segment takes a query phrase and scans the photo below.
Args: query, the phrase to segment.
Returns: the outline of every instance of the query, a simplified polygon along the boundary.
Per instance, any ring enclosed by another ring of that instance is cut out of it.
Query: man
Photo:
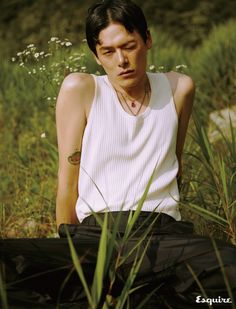
[[[157,87],[159,86],[153,75],[149,77],[146,72],[147,51],[151,48],[152,42],[151,36],[142,17],[137,16],[134,22],[130,21],[127,29],[119,21],[115,15],[119,10],[119,6],[131,6],[127,1],[110,1],[96,8],[97,12],[107,6],[113,6],[115,20],[106,20],[102,29],[94,35],[93,26],[88,17],[87,28],[87,40],[93,52],[97,62],[102,65],[106,73],[105,82],[111,90],[112,99],[105,91],[107,105],[113,114],[123,113],[127,118],[127,123],[135,121],[140,131],[130,139],[124,140],[123,152],[136,137],[142,139],[142,127],[138,122],[152,107],[152,100],[158,99]],[[91,110],[96,108],[95,86],[95,80],[100,83],[101,78],[95,78],[88,74],[76,73],[68,76],[64,81],[59,94],[57,105],[57,124],[59,155],[59,179],[57,201],[57,224],[64,223],[76,223],[78,219],[75,210],[76,201],[78,206],[76,211],[80,212],[81,194],[78,190],[79,173],[82,178],[81,183],[87,180],[80,169],[80,157],[82,151],[82,160],[90,161],[82,164],[84,169],[88,167],[83,164],[93,165],[96,170],[96,165],[101,164],[101,156],[105,156],[103,146],[107,138],[112,139],[110,147],[118,141],[114,130],[114,135],[109,136],[109,132],[105,132],[106,136],[101,136],[102,121],[106,117],[102,114],[98,124],[98,128],[94,128],[95,124],[91,124],[97,133],[96,140],[100,138],[99,145],[87,140],[86,131],[90,125],[88,121]],[[192,107],[194,95],[194,84],[191,78],[182,74],[171,72],[158,76],[166,94],[166,99],[172,101],[169,103],[171,112],[167,118],[172,114],[174,126],[172,134],[177,136],[171,136],[172,148],[176,146],[176,152],[178,163],[175,157],[175,150],[172,154],[172,175],[170,180],[176,183],[175,178],[181,175],[181,157],[188,123]],[[137,154],[146,160],[145,156],[149,157],[154,154],[146,152],[143,140],[142,151]],[[110,156],[108,164],[117,164],[122,159]],[[162,125],[159,118],[160,125],[156,128],[163,134],[169,128]],[[157,136],[151,132],[150,141],[155,146]],[[109,177],[113,179],[113,175],[106,176],[106,171],[102,165],[101,177]],[[125,195],[118,198],[118,208],[124,201]],[[112,130],[116,129],[115,124],[111,120],[109,124]],[[129,27],[139,27],[140,29],[129,31]],[[176,219],[180,219],[179,213],[175,210]],[[144,185],[139,192],[139,196],[143,193]],[[154,90],[157,98],[152,98]],[[82,142],[87,148],[82,150]],[[133,128],[127,128],[130,134]],[[176,122],[178,117],[178,134]],[[114,109],[114,104],[119,105]],[[177,191],[174,195],[177,199]],[[133,182],[127,184],[132,186]],[[87,156],[92,156],[89,160]],[[173,98],[170,97],[173,92]]]
[[[186,264],[188,263],[196,276],[201,279],[203,288],[210,295],[223,297],[227,292],[219,263],[210,240],[192,235],[184,235],[190,231],[181,220],[178,204],[179,196],[177,181],[181,176],[181,158],[188,124],[192,108],[195,88],[192,79],[186,75],[174,72],[152,74],[146,72],[147,54],[152,45],[152,39],[144,16],[140,8],[130,1],[124,0],[106,0],[91,7],[86,22],[87,42],[98,64],[102,66],[107,75],[100,76],[78,73],[71,74],[64,79],[58,98],[56,111],[59,157],[58,186],[56,216],[58,229],[63,224],[77,224],[80,228],[86,227],[88,238],[91,225],[96,226],[92,215],[94,211],[102,216],[106,212],[115,216],[121,210],[124,215],[123,226],[127,221],[130,211],[137,209],[138,203],[152,175],[152,182],[142,208],[140,223],[152,213],[159,217],[157,221],[157,231],[147,252],[147,261],[141,267],[140,272],[144,272],[148,283],[153,286],[164,282],[163,295],[176,295],[177,299],[186,302],[192,309],[196,295],[201,295],[193,275]],[[235,248],[218,243],[226,273],[232,290],[236,287],[232,277],[235,272]]]

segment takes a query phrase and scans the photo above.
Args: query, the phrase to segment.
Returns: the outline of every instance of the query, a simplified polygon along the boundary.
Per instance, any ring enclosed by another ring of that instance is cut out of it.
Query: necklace
[[[135,108],[136,106],[135,100],[136,101],[138,101],[139,97],[137,100],[128,98],[131,102],[131,106],[127,103],[127,99],[125,97],[122,93],[123,92],[118,91],[115,89],[117,96],[122,106],[122,103],[119,97],[119,93],[121,95],[122,99],[122,100],[125,104],[129,110],[132,114],[132,115],[137,116],[139,113],[145,101],[145,99],[147,95],[150,91],[150,86],[147,84],[146,83],[145,90],[145,91],[138,110],[136,113],[130,108]]]
[[[120,93],[122,97],[122,98],[130,112],[135,116],[137,116],[139,113],[142,107],[146,97],[147,93],[146,89],[140,105],[138,111],[136,113],[132,110],[127,102],[125,97],[124,96],[120,91]],[[132,101],[131,105],[134,109],[136,106],[135,101],[136,100]]]

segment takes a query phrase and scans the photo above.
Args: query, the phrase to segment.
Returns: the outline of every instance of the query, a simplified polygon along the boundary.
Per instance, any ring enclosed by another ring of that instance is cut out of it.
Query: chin
[[[119,81],[120,85],[123,85],[127,87],[128,85],[128,87],[137,86],[135,85],[139,84],[140,80],[140,78],[136,76],[131,76],[133,77],[123,79]]]

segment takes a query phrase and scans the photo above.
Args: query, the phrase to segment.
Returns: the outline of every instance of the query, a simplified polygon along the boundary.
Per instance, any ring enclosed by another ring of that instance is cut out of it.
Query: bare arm
[[[87,118],[87,103],[92,101],[93,91],[93,81],[91,75],[75,73],[66,77],[61,87],[57,101],[56,112],[57,135],[58,143],[59,160],[58,179],[58,187],[56,203],[56,216],[57,228],[62,223],[72,224],[78,222],[75,210],[76,202],[79,194],[78,189],[78,185],[80,161],[82,140]]]
[[[180,178],[182,174],[182,155],[186,136],[188,125],[192,110],[194,100],[195,90],[195,85],[193,81],[190,77],[186,76],[182,76],[179,80],[177,85],[176,94],[176,98],[179,109],[179,120],[177,138],[176,153],[179,163],[179,167],[178,178]]]
[[[174,98],[176,109],[178,116],[179,121],[178,124],[177,142],[176,149],[176,154],[178,159],[179,165],[178,178],[180,178],[182,174],[182,155],[186,136],[188,125],[192,110],[194,100],[195,90],[195,85],[193,81],[189,76],[182,74],[174,72],[168,72],[167,76],[170,82]]]

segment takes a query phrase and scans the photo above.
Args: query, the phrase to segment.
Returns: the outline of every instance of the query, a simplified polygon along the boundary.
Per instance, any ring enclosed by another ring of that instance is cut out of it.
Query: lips
[[[133,70],[124,70],[126,71],[121,71],[123,72],[119,73],[119,76],[125,76],[133,73],[135,71]]]

